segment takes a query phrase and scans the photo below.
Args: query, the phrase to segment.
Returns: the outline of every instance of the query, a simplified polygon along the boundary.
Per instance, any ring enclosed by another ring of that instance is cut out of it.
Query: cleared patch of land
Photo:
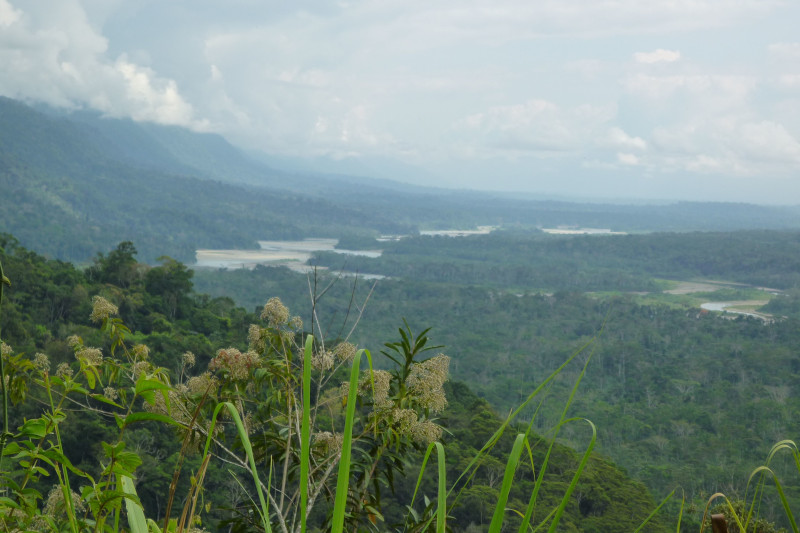
[[[746,287],[746,285],[736,283],[709,281],[678,281],[676,286],[663,292],[668,294],[681,295],[703,292],[713,292],[724,288],[741,287]]]
[[[709,302],[701,304],[701,308],[710,311],[717,311],[725,313],[731,313],[760,318],[764,320],[772,320],[772,315],[765,313],[758,312],[757,309],[767,304],[770,300],[746,300],[742,301],[720,302]]]

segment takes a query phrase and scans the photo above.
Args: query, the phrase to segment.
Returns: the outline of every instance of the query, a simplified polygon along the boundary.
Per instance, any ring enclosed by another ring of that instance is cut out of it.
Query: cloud
[[[4,26],[0,39],[0,63],[5,67],[0,81],[0,94],[14,98],[42,101],[56,106],[71,107],[90,107],[111,115],[198,128],[206,125],[195,118],[192,106],[183,99],[174,81],[160,76],[152,70],[130,62],[124,54],[112,61],[107,58],[108,41],[93,27],[80,3],[74,0],[64,0],[54,3],[20,3],[17,10],[5,0],[0,0],[0,25]]]
[[[723,74],[679,74],[663,76],[656,76],[640,74],[626,76],[621,82],[624,90],[636,100],[642,102],[644,112],[661,121],[672,122],[678,117],[701,117],[723,113],[734,113],[749,112],[749,101],[759,86],[760,81],[758,77],[751,75]]]
[[[791,89],[800,88],[800,74],[784,74],[779,77],[777,81],[778,86]]]
[[[645,140],[640,137],[635,137],[629,135],[619,127],[613,127],[608,131],[607,141],[610,146],[614,147],[627,149],[646,150],[647,148],[647,144]]]
[[[21,12],[17,10],[6,0],[0,0],[0,27],[8,27],[17,22],[21,17]]]
[[[648,160],[663,170],[686,171],[701,173],[722,173],[745,177],[768,176],[793,176],[800,163],[800,142],[783,124],[767,120],[754,121],[722,117],[713,120],[690,124],[685,123],[656,129],[653,133],[654,150]]]
[[[734,149],[745,155],[752,160],[768,163],[787,163],[796,165],[800,164],[800,142],[781,124],[771,121],[763,120],[761,121],[742,124],[737,130],[737,134],[731,139]]]
[[[768,52],[773,56],[781,60],[800,61],[800,42],[785,42],[783,43],[773,43],[768,46]]]
[[[533,99],[521,104],[492,107],[485,111],[468,116],[457,122],[454,128],[460,131],[470,144],[481,153],[491,152],[511,154],[528,152],[535,153],[564,153],[581,151],[583,146],[587,145],[602,126],[612,120],[616,112],[615,106],[602,106],[582,105],[569,108],[563,108],[552,102],[540,99]]]
[[[628,153],[618,153],[617,158],[619,162],[625,165],[633,166],[638,165],[640,161],[638,156],[634,154]]]
[[[681,55],[679,51],[675,51],[662,49],[658,49],[650,53],[641,52],[635,53],[633,57],[636,62],[641,63],[649,64],[661,62],[674,62],[680,59]]]
[[[369,17],[376,15],[389,15],[393,22],[376,28],[381,33],[389,37],[388,42],[402,42],[404,46],[462,41],[501,43],[511,40],[539,38],[545,36],[575,36],[590,37],[686,31],[724,27],[751,20],[783,4],[782,0],[741,0],[733,3],[716,0],[685,0],[678,2],[671,0],[600,0],[584,1],[546,0],[535,2],[515,0],[478,0],[467,5],[457,0],[446,0],[439,2],[429,2],[422,0],[408,0],[404,2],[388,2],[383,10],[370,2],[352,2],[352,8],[340,14],[344,16]],[[391,16],[397,13],[399,4],[407,7],[400,16]]]

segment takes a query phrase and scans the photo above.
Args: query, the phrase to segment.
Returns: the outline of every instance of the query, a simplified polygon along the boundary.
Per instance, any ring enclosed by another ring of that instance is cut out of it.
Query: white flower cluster
[[[363,397],[369,397],[371,394],[373,401],[373,407],[376,412],[384,411],[392,406],[392,402],[389,396],[392,375],[388,371],[382,370],[376,370],[372,372],[372,381],[369,374],[361,378],[359,382],[359,395]]]
[[[280,299],[276,297],[271,297],[265,305],[261,313],[260,317],[268,323],[270,327],[277,328],[288,323],[289,317],[289,309],[284,305]]]
[[[411,368],[407,382],[409,393],[414,396],[420,406],[434,413],[439,413],[446,407],[447,401],[443,387],[444,383],[448,378],[450,358],[443,354],[439,354],[432,358],[415,364]]]
[[[327,371],[333,368],[335,361],[335,357],[334,353],[328,350],[324,350],[312,356],[312,367],[317,370],[322,371]]]
[[[320,448],[325,453],[329,455],[335,455],[341,453],[343,442],[343,435],[339,433],[334,433],[325,431],[314,434],[314,444]]]
[[[118,307],[111,303],[101,296],[95,295],[92,300],[93,304],[93,309],[89,319],[94,322],[101,322],[113,315],[118,314]]]
[[[40,372],[44,373],[48,373],[50,369],[50,363],[49,359],[47,355],[42,353],[36,353],[34,357],[33,364]]]

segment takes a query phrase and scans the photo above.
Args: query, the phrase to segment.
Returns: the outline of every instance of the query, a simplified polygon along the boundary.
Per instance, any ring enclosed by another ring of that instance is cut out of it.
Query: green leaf
[[[122,406],[101,394],[90,394],[90,396],[94,399],[113,406],[120,408],[122,408]]]
[[[135,393],[140,396],[144,391],[159,390],[169,390],[172,388],[166,384],[156,380],[147,379],[143,374],[136,383],[135,388]]]
[[[118,465],[124,469],[129,472],[133,472],[142,462],[141,458],[134,452],[126,451],[122,451],[117,454],[115,458]]]
[[[3,451],[3,455],[9,455],[13,454],[18,453],[21,449],[18,443],[16,442],[9,442],[11,443],[7,444]]]
[[[16,509],[18,509],[21,507],[15,501],[10,498],[6,497],[0,497],[0,505]]]
[[[160,414],[147,412],[138,412],[128,415],[127,417],[118,419],[118,425],[122,428],[126,427],[132,423],[150,420],[161,422],[183,428],[185,428],[185,425],[175,420],[168,416]]]
[[[155,403],[155,392],[151,390],[147,390],[149,391],[144,391],[139,394],[149,405],[154,405]]]
[[[47,422],[41,418],[28,420],[19,428],[21,436],[31,436],[39,438],[44,438],[47,433]]]
[[[83,371],[83,373],[87,380],[87,384],[91,390],[95,388],[95,378],[94,373],[92,368],[88,368]]]

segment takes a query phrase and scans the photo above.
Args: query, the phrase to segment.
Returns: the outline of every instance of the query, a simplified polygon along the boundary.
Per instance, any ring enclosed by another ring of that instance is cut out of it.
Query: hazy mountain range
[[[653,231],[726,230],[742,228],[800,228],[800,207],[770,207],[741,204],[680,203],[628,205],[556,201],[521,195],[440,189],[341,173],[341,167],[324,173],[325,161],[273,160],[243,152],[218,135],[194,132],[180,127],[106,118],[94,112],[34,107],[4,97],[0,100],[0,230],[16,235],[25,245],[61,259],[83,261],[123,240],[133,240],[147,262],[166,254],[191,263],[196,247],[231,248],[255,247],[258,239],[318,237],[373,236],[383,233],[407,233],[427,228],[470,228],[480,225],[543,227],[562,225],[602,227],[623,231]]]

